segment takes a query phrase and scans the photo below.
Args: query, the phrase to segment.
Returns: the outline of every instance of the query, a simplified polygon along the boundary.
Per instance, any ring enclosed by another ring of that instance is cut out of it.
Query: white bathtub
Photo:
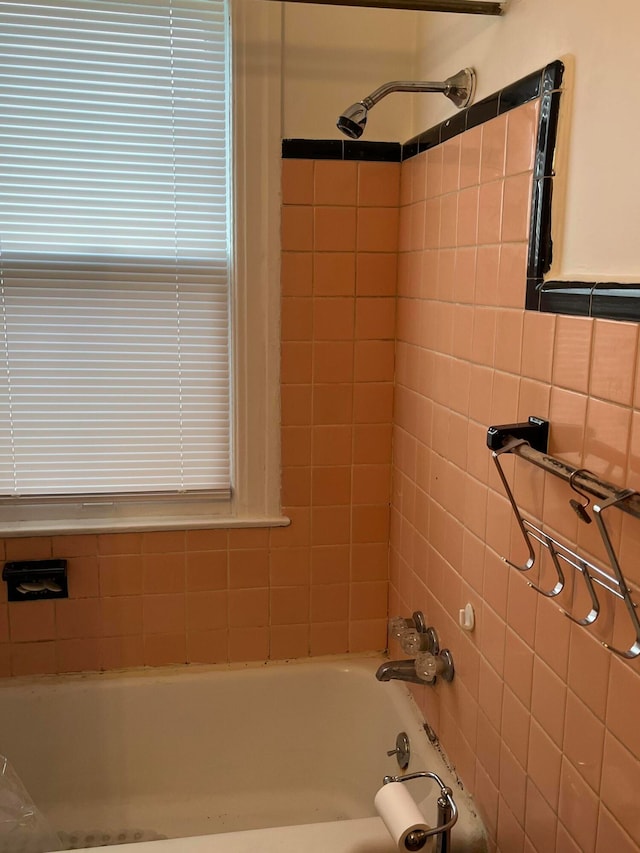
[[[129,853],[238,853],[303,850],[309,853],[393,853],[395,849],[373,807],[373,799],[384,775],[401,773],[394,758],[386,756],[400,730],[408,733],[413,751],[409,771],[435,770],[452,788],[462,816],[454,830],[454,851],[477,853],[485,850],[482,828],[469,799],[429,743],[418,712],[403,684],[377,682],[373,675],[382,658],[349,658],[241,666],[186,667],[121,673],[2,680],[0,710],[0,752],[8,757],[34,800],[56,830],[78,838],[77,844],[88,844],[87,836],[124,833],[128,841],[136,830],[169,839],[126,845]],[[437,789],[433,783],[421,780],[409,784],[428,821],[435,824]]]

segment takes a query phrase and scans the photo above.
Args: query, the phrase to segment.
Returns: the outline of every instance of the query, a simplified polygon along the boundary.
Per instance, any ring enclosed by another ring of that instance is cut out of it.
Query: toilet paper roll
[[[390,782],[382,787],[375,796],[374,800],[375,808],[382,819],[389,833],[400,850],[406,851],[405,841],[411,832],[417,830],[427,831],[430,827],[426,824],[422,814],[405,784],[400,782]]]

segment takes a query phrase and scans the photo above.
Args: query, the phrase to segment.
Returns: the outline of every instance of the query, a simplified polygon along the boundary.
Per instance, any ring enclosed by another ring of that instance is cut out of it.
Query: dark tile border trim
[[[462,111],[438,125],[412,138],[402,145],[397,143],[326,140],[285,139],[282,143],[282,158],[291,158],[401,162],[430,149],[464,132],[537,98],[541,99],[539,124],[534,169],[525,309],[546,312],[640,322],[640,284],[569,282],[544,280],[552,264],[553,246],[551,232],[554,162],[564,70],[563,62],[557,60]]]
[[[288,139],[282,139],[282,159],[344,160],[353,161],[401,162],[402,157],[402,147],[400,143],[339,140]]]

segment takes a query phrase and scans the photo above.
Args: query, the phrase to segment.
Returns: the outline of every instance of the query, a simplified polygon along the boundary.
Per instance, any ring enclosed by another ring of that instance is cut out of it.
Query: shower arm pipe
[[[382,85],[369,95],[363,98],[360,102],[368,109],[370,109],[390,93],[401,92],[422,92],[447,93],[452,87],[450,82],[408,81],[392,81]]]
[[[327,5],[394,9],[480,15],[491,16],[499,16],[505,13],[507,2],[492,2],[492,0],[285,0],[284,2],[307,3]]]

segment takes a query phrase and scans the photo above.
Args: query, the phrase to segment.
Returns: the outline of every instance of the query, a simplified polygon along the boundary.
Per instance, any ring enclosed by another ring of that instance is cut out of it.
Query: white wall
[[[364,97],[381,84],[390,80],[412,79],[415,74],[417,14],[410,11],[346,8],[298,3],[284,3],[283,100],[283,136],[316,139],[346,138],[335,127],[339,114],[352,103]],[[371,112],[364,140],[403,141],[412,133],[414,100],[411,96],[396,94],[386,99]]]
[[[554,199],[554,226],[557,250],[553,273],[563,279],[640,281],[640,145],[640,74],[637,61],[640,30],[640,3],[636,0],[618,0],[609,4],[601,0],[513,0],[505,16],[500,18],[421,13],[418,25],[418,74],[427,78],[447,76],[465,65],[474,66],[478,74],[478,99],[566,54],[574,58],[573,92],[564,103],[565,130],[570,130],[560,152],[559,170],[566,181],[565,199]],[[446,101],[434,96],[419,97],[414,132],[426,129],[452,113]]]

